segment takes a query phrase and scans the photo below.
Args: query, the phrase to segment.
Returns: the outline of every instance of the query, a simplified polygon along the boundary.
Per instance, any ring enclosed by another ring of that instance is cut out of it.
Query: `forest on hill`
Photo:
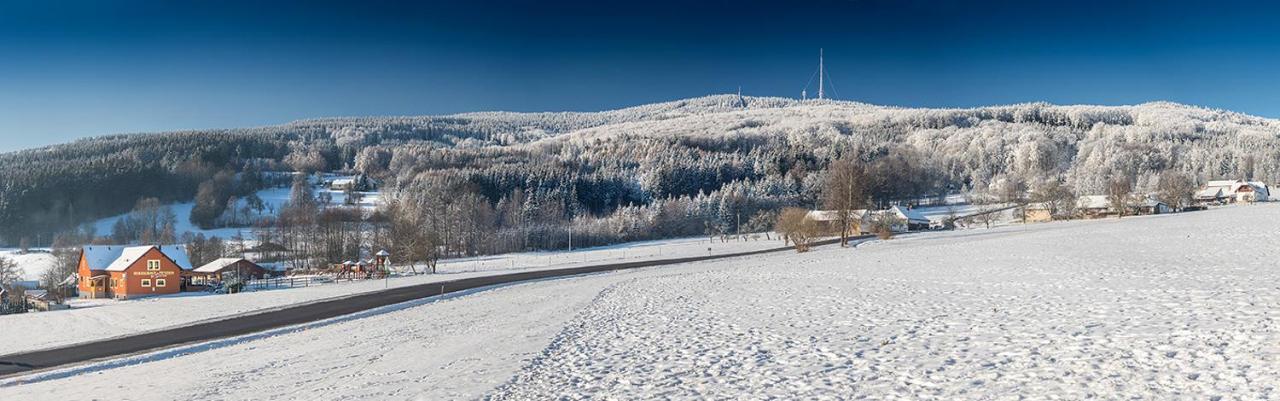
[[[95,219],[127,212],[145,200],[149,204],[195,200],[201,215],[175,217],[215,225],[228,200],[272,183],[267,172],[349,171],[373,179],[384,193],[385,206],[372,216],[345,215],[388,230],[417,231],[430,226],[453,255],[564,247],[571,226],[577,245],[763,229],[772,225],[776,211],[785,206],[817,207],[830,163],[842,157],[859,161],[867,172],[867,202],[881,206],[924,201],[957,192],[989,193],[1013,184],[1032,192],[1047,186],[1066,187],[1078,194],[1099,194],[1117,177],[1127,178],[1138,191],[1153,191],[1162,172],[1173,171],[1199,182],[1225,177],[1280,182],[1280,121],[1230,112],[1162,102],[1128,106],[1060,106],[1040,103],[961,109],[920,109],[885,107],[853,102],[717,95],[601,112],[523,113],[490,112],[418,117],[325,118],[259,128],[102,136],[43,148],[0,154],[0,243],[47,245],[57,233],[70,232]],[[110,235],[78,231],[78,238]]]

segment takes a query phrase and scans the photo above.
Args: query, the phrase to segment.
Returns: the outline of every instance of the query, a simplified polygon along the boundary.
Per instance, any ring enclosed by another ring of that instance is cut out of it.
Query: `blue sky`
[[[827,64],[840,98],[901,106],[973,106],[1033,101],[1122,105],[1163,99],[1280,118],[1280,25],[1273,21],[1280,7],[1260,2],[1054,2],[872,1],[743,2],[653,1],[624,3],[511,1],[427,2],[213,2],[0,0],[0,152],[101,134],[265,125],[323,116],[436,114],[484,110],[597,110],[736,90],[739,85],[747,95],[797,97],[815,68],[817,48],[826,48]]]

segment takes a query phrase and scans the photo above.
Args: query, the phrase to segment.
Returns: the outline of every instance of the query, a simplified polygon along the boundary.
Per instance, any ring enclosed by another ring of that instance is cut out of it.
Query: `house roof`
[[[911,209],[901,206],[895,206],[890,209],[897,213],[901,217],[905,219],[910,223],[929,223],[929,220],[925,217],[916,209]]]
[[[113,262],[120,257],[122,252],[125,248],[124,246],[114,245],[105,245],[103,246],[86,246],[82,248],[82,255],[86,263],[89,270],[104,270]]]
[[[836,221],[840,220],[839,211],[837,210],[811,210],[805,215],[808,219],[816,221]],[[856,210],[852,210],[852,213],[855,218],[863,218],[868,212],[864,209],[858,209]]]
[[[183,270],[192,270],[193,268],[186,250],[185,245],[179,244],[172,244],[159,246],[161,252],[170,258],[177,266]]]
[[[220,258],[194,269],[193,272],[208,273],[214,273],[245,259],[241,258]]]
[[[1110,207],[1110,203],[1106,195],[1086,195],[1078,197],[1078,207],[1086,209],[1106,209]]]
[[[1211,180],[1206,183],[1206,187],[1231,187],[1235,185],[1244,182],[1240,180]]]
[[[135,246],[124,248],[119,256],[107,266],[105,270],[110,271],[124,271],[154,247],[155,246]]]
[[[47,290],[25,290],[24,295],[28,298],[46,300],[49,294]]]
[[[1215,199],[1223,196],[1223,191],[1224,187],[1218,186],[1211,187],[1207,187],[1198,191],[1193,196],[1198,199]]]

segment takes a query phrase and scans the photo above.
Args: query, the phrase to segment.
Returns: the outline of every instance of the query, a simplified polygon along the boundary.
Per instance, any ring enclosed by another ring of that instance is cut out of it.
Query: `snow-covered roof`
[[[1212,187],[1207,187],[1196,192],[1193,196],[1197,199],[1215,199],[1223,196],[1223,187],[1216,186]]]
[[[1240,180],[1211,180],[1206,183],[1206,187],[1232,187],[1243,182]]]
[[[840,220],[839,210],[811,210],[806,214],[806,218],[815,221],[836,221]],[[863,218],[867,213],[866,209],[858,209],[856,210],[852,210],[852,213],[855,218]]]
[[[910,223],[927,223],[930,221],[917,210],[908,208],[901,206],[894,206],[892,210]]]
[[[104,270],[113,262],[119,258],[125,247],[117,245],[102,245],[100,246],[86,246],[82,248],[82,254],[87,264],[89,270]]]
[[[169,257],[181,270],[192,270],[193,268],[186,250],[185,245],[179,244],[174,244],[170,245],[163,245],[159,247],[162,253]]]
[[[107,266],[105,270],[110,271],[124,271],[154,247],[155,246],[134,246],[124,248],[119,256]]]
[[[1078,207],[1086,209],[1106,209],[1110,207],[1110,203],[1106,195],[1087,195],[1078,197]]]
[[[241,258],[220,258],[194,269],[193,272],[208,273],[214,273],[226,267],[245,259]]]

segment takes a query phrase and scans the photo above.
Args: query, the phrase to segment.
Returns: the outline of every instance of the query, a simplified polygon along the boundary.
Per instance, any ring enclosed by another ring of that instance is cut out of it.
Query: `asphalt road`
[[[604,264],[560,269],[522,272],[454,280],[390,289],[262,312],[257,312],[215,321],[60,347],[0,356],[0,378],[106,358],[122,356],[184,344],[214,340],[326,319],[418,299],[488,286],[557,277],[747,256],[792,250],[791,246],[762,250],[714,255]],[[815,245],[835,244],[838,240],[818,241]]]

